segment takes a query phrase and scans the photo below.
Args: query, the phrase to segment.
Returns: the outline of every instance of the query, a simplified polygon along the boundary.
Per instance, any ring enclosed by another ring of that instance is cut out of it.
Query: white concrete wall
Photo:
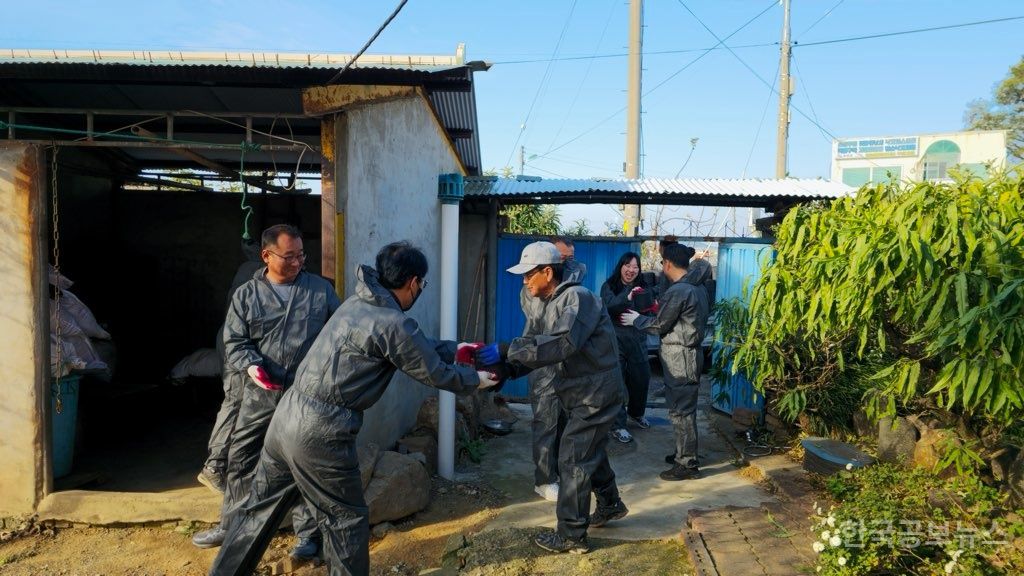
[[[3,277],[3,289],[0,294],[0,372],[3,376],[0,391],[0,517],[31,513],[43,494],[47,482],[42,447],[46,437],[39,413],[45,399],[39,385],[47,356],[43,349],[43,338],[48,337],[48,328],[42,322],[42,269],[46,264],[40,246],[41,230],[46,230],[44,205],[40,198],[42,193],[40,157],[37,148],[19,144],[2,143],[0,147],[0,235],[4,240],[4,249],[0,251],[0,273]]]
[[[880,158],[851,158],[845,159],[837,158],[837,142],[833,142],[832,151],[831,181],[842,182],[842,170],[852,168],[868,168],[898,166],[901,170],[901,180],[920,181],[923,157],[929,146],[940,140],[950,140],[959,146],[961,150],[960,164],[981,164],[993,161],[999,168],[1005,164],[1007,154],[1006,147],[1006,133],[1001,130],[994,131],[969,131],[918,135],[919,141],[918,152],[916,156]],[[862,139],[866,137],[850,137],[842,140]],[[888,138],[900,136],[884,136],[878,138]]]
[[[345,226],[346,294],[352,294],[357,264],[372,264],[376,254],[384,244],[399,240],[408,240],[423,250],[430,265],[427,277],[431,283],[408,314],[417,320],[426,335],[436,338],[439,330],[440,204],[438,197],[438,174],[462,172],[459,162],[425,101],[418,97],[367,105],[346,111],[346,129],[340,132],[346,142],[337,149],[348,156],[337,163],[348,168],[337,172],[339,195],[347,194]],[[413,427],[420,402],[437,392],[399,373],[380,401],[366,413],[359,441],[363,443],[372,441],[384,447],[389,446]]]

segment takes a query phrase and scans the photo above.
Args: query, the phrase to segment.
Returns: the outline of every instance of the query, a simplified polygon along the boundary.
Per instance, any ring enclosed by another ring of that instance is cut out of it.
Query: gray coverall
[[[632,306],[627,296],[636,285],[648,290],[652,289],[641,285],[638,278],[633,284],[625,285],[617,294],[607,280],[601,287],[601,296],[615,329],[619,351],[619,360],[626,391],[626,405],[617,418],[615,428],[625,428],[627,424],[626,414],[636,419],[645,416],[651,372],[648,362],[646,333],[632,326],[622,326],[618,320],[619,316]]]
[[[398,369],[423,384],[461,394],[472,393],[479,386],[479,377],[473,367],[453,365],[456,342],[428,340],[415,320],[405,315],[392,293],[380,285],[375,269],[362,265],[357,272],[356,294],[346,299],[316,340],[299,369],[293,386],[285,392],[270,424],[250,492],[238,521],[231,527],[209,574],[214,575],[249,575],[255,569],[286,511],[301,497],[310,505],[324,538],[323,555],[331,576],[369,574],[369,533],[368,512],[361,485],[356,439],[365,411],[381,397]]]
[[[340,304],[332,285],[323,279],[303,271],[294,279],[288,303],[283,302],[265,276],[265,268],[260,268],[250,280],[235,291],[225,322],[223,337],[225,345],[226,368],[244,374],[249,366],[260,365],[265,369],[273,382],[289,388],[294,380],[297,368],[317,336]],[[227,476],[221,515],[221,528],[229,531],[248,493],[270,421],[284,392],[266,390],[246,377],[243,382],[239,409],[229,446]],[[294,530],[299,537],[316,536],[316,527],[309,511],[300,505],[293,516]]]
[[[203,466],[225,473],[227,465],[229,445],[235,426],[239,409],[244,382],[248,380],[247,374],[230,368],[225,365],[222,374],[224,398],[215,420],[208,444],[208,458]],[[258,242],[243,240],[241,248],[246,259],[238,268],[232,280],[228,294],[227,305],[229,309],[235,290],[252,278],[255,272],[263,267],[260,257],[260,246]],[[216,348],[223,363],[225,356],[223,334],[223,325],[220,326],[216,339]]]
[[[675,463],[692,468],[697,468],[697,444],[698,438],[696,413],[703,359],[702,343],[709,313],[709,304],[703,282],[711,273],[710,265],[704,260],[694,260],[686,275],[671,285],[660,297],[660,309],[657,317],[639,316],[633,324],[637,329],[659,334],[661,338],[660,355],[664,377],[666,403],[676,438]]]
[[[594,491],[599,508],[614,506],[619,500],[615,477],[606,453],[607,436],[622,405],[622,382],[614,328],[600,299],[590,291],[570,281],[563,281],[541,307],[523,310],[529,315],[528,325],[533,331],[511,341],[507,353],[507,361],[515,373],[550,366],[556,371],[552,384],[557,399],[568,418],[559,443],[558,456],[560,485],[556,507],[559,534],[564,538],[581,539],[586,535],[590,520],[590,493]]]
[[[566,415],[559,402],[554,390],[554,382],[558,374],[554,366],[532,370],[528,375],[529,392],[533,418],[531,422],[534,461],[535,465],[535,485],[539,486],[558,482],[558,447],[566,422]],[[520,294],[520,303],[526,317],[526,324],[523,334],[537,334],[536,323],[543,313],[544,302],[531,296],[524,285]],[[564,264],[564,276],[566,281],[581,284],[586,273],[586,265],[571,259]]]

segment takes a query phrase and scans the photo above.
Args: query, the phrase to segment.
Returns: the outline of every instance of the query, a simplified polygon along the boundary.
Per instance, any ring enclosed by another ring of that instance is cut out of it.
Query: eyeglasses
[[[420,291],[424,290],[428,285],[428,281],[424,278],[420,278],[419,281]]]
[[[267,249],[267,252],[283,260],[287,263],[298,262],[302,262],[307,258],[304,252],[294,255],[283,256]]]
[[[529,271],[524,274],[524,279],[529,282],[535,275],[545,268],[545,266],[539,266]]]

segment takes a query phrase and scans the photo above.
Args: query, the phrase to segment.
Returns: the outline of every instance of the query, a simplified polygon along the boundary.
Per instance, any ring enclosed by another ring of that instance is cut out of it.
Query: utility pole
[[[642,22],[643,0],[630,0],[630,17],[628,61],[626,135],[626,148],[624,170],[626,179],[639,179],[640,149],[641,102],[642,56]],[[640,205],[624,205],[625,234],[633,236],[637,235],[640,221]]]
[[[782,0],[784,12],[780,60],[780,90],[778,120],[777,139],[776,179],[784,179],[787,174],[787,156],[790,115],[790,104],[792,88],[792,82],[790,74],[791,49],[790,32],[790,0]]]
[[[525,159],[525,146],[520,146],[519,163],[519,174],[520,176],[524,175]]]

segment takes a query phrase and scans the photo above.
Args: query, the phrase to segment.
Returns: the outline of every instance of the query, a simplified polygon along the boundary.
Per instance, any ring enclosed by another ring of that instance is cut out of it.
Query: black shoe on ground
[[[585,536],[579,540],[568,538],[564,538],[556,532],[547,532],[541,534],[535,538],[534,542],[540,547],[548,551],[559,553],[568,552],[572,554],[587,554],[590,550],[590,546]]]
[[[295,546],[290,553],[291,557],[298,560],[311,560],[319,556],[321,541],[317,538],[299,538]]]
[[[628,514],[628,509],[622,501],[618,500],[614,505],[603,507],[599,505],[591,516],[590,527],[602,527],[611,521],[620,519],[624,517]]]
[[[699,478],[700,474],[698,468],[685,466],[677,464],[670,469],[662,472],[658,475],[662,480],[671,481],[678,481]]]
[[[224,491],[225,476],[223,472],[205,465],[197,477],[197,479],[200,483],[208,488],[212,491],[222,494]]]

